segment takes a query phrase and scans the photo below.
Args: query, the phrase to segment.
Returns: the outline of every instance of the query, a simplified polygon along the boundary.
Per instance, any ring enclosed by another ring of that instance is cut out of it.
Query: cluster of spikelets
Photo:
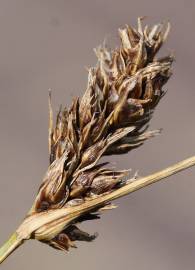
[[[141,19],[138,19],[138,30],[128,26],[118,31],[121,41],[121,47],[111,50],[104,46],[100,47],[95,50],[98,60],[96,67],[89,70],[88,83],[86,91],[81,99],[75,99],[70,109],[60,108],[54,127],[51,105],[51,95],[49,100],[50,112],[49,143],[50,159],[50,165],[38,193],[30,214],[38,213],[61,208],[70,208],[76,205],[81,205],[88,200],[110,193],[128,183],[123,179],[129,171],[116,171],[99,162],[100,158],[105,155],[126,153],[136,147],[140,146],[147,139],[155,135],[159,131],[147,131],[148,123],[156,106],[164,93],[162,88],[172,74],[170,70],[173,59],[171,55],[157,60],[156,55],[167,37],[170,26],[161,24],[151,27],[146,26],[142,29]],[[75,246],[75,240],[90,241],[96,237],[82,231],[77,227],[77,223],[86,220],[98,218],[100,208],[112,208],[112,205],[101,205],[101,207],[92,207],[90,211],[80,216],[59,232],[51,239],[43,239],[41,240],[58,249],[65,250]]]

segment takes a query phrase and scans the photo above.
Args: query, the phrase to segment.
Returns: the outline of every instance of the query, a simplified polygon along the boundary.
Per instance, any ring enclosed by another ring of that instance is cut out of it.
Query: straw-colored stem
[[[14,233],[13,233],[9,239],[0,249],[0,264],[17,248],[23,243],[23,241],[16,232]]]
[[[93,199],[84,203],[79,206],[74,207],[74,210],[71,212],[77,212],[84,213],[91,210],[92,209],[106,203],[117,199],[127,195],[140,189],[157,182],[161,180],[177,173],[191,167],[195,165],[195,156],[191,157],[164,169],[155,173],[131,182],[123,187],[120,188],[108,194],[104,195],[101,197]]]
[[[0,250],[0,264],[18,247],[22,244],[24,240],[30,239],[32,234],[37,235],[37,240],[38,238],[39,230],[43,231],[42,230],[46,224],[51,223],[58,219],[62,221],[59,225],[60,227],[67,226],[71,222],[80,216],[96,208],[100,207],[106,203],[121,197],[152,184],[179,172],[195,165],[195,156],[189,158],[160,171],[145,177],[143,177],[133,182],[131,182],[125,186],[118,189],[109,194],[106,194],[98,198],[87,201],[81,205],[70,208],[63,208],[41,213],[38,213],[27,217],[19,228],[3,246]]]
[[[195,156],[192,157],[171,166],[165,169],[150,175],[139,179],[124,186],[108,194],[103,195],[86,201],[78,206],[68,207],[52,210],[31,215],[27,217],[17,231],[24,239],[29,239],[32,233],[36,239],[40,239],[44,240],[45,235],[48,228],[47,224],[49,224],[49,230],[53,231],[54,229],[56,235],[64,228],[79,217],[89,212],[99,208],[103,206],[107,203],[124,196],[128,194],[158,181],[195,165]],[[58,221],[58,225],[56,225],[56,221]]]
[[[143,177],[115,191],[114,192],[107,195],[108,198],[106,199],[112,198],[112,200],[113,200],[126,195],[133,192],[145,187],[161,180],[177,173],[191,167],[195,165],[195,156],[193,156],[189,158],[170,166],[165,169],[152,174],[145,177]]]

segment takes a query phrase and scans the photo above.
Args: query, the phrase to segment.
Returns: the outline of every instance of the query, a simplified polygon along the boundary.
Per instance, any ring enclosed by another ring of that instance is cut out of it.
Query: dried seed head
[[[88,83],[85,93],[81,99],[75,99],[69,110],[60,108],[54,127],[53,124],[53,115],[51,105],[51,93],[49,101],[50,116],[49,139],[50,165],[38,193],[37,197],[29,215],[37,213],[44,214],[47,210],[50,216],[55,209],[66,209],[69,214],[68,222],[63,216],[35,230],[34,237],[60,250],[67,250],[71,247],[75,247],[74,241],[92,241],[96,236],[87,234],[76,227],[76,223],[86,220],[99,218],[98,214],[101,209],[113,209],[112,205],[101,204],[97,207],[90,206],[87,210],[71,214],[70,209],[74,209],[75,205],[79,206],[95,197],[100,197],[113,191],[126,184],[124,177],[128,171],[117,171],[105,168],[105,164],[98,164],[101,157],[105,155],[125,153],[143,144],[145,140],[159,133],[159,131],[146,131],[150,119],[156,106],[164,93],[162,88],[171,75],[171,65],[174,57],[168,56],[160,59],[156,59],[156,54],[166,40],[170,27],[169,22],[166,26],[162,24],[154,25],[151,29],[146,25],[143,29],[140,18],[138,21],[138,30],[128,26],[118,31],[122,43],[118,49],[110,50],[105,45],[95,50],[98,60],[96,67],[89,70]]]

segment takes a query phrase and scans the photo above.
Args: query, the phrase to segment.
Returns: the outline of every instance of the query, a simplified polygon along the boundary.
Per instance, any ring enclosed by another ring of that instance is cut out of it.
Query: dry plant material
[[[89,69],[88,82],[87,88],[82,98],[75,98],[70,109],[60,108],[54,124],[51,102],[51,92],[49,96],[49,158],[50,164],[39,190],[34,203],[30,211],[19,228],[0,250],[0,263],[4,260],[7,256],[25,240],[36,239],[60,250],[68,250],[72,247],[76,247],[75,241],[85,241],[89,242],[95,239],[96,235],[92,235],[79,229],[78,223],[88,220],[97,219],[102,211],[114,208],[111,201],[193,165],[195,161],[194,157],[177,164],[162,171],[140,179],[135,176],[127,180],[128,170],[116,170],[111,168],[105,163],[100,162],[100,157],[116,154],[122,154],[140,146],[149,138],[159,133],[159,131],[147,131],[148,123],[151,118],[155,108],[164,94],[163,86],[171,76],[171,66],[174,58],[170,55],[159,59],[155,56],[166,39],[170,28],[169,24],[159,24],[152,27],[143,27],[139,18],[137,30],[129,26],[119,30],[121,44],[119,48],[113,50],[109,49],[104,45],[99,47],[95,50],[98,60],[96,67]]]

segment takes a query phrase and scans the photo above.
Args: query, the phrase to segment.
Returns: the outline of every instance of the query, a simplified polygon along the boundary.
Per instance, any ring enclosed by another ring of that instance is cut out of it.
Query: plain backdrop
[[[139,175],[146,175],[195,154],[195,124],[194,120],[195,106],[194,66],[195,58],[195,2],[187,0],[149,0],[145,1],[137,0],[90,0],[86,1],[44,0],[0,0],[0,7],[0,240],[2,244],[17,227],[30,207],[48,165],[48,149],[47,142],[48,114],[47,101],[49,88],[53,89],[53,102],[55,112],[60,104],[70,105],[72,98],[83,93],[86,87],[87,75],[86,67],[95,65],[96,59],[92,49],[102,43],[105,37],[114,48],[118,44],[117,29],[127,24],[136,25],[138,16],[147,16],[146,23],[150,24],[170,20],[172,27],[171,33],[162,53],[173,51],[176,57],[176,61],[173,66],[174,74],[165,87],[168,92],[159,105],[151,122],[151,129],[163,128],[162,135],[150,140],[143,146],[124,156],[114,156],[109,160],[119,168],[132,168],[134,172],[139,169]],[[193,270],[195,263],[195,168],[171,177],[167,180],[146,188],[117,201],[118,208],[103,215],[101,220],[86,223],[81,226],[91,232],[99,232],[99,236],[94,243],[80,243],[78,249],[74,249],[68,254],[64,254],[36,241],[29,241],[19,249],[6,261],[0,266],[2,270],[68,269],[77,270],[98,269],[115,270],[121,269],[146,270]]]

